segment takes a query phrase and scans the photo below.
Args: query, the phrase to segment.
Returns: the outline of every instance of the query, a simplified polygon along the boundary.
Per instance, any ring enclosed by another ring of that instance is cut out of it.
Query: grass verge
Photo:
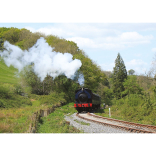
[[[132,122],[137,123],[143,124],[152,125],[156,126],[156,119],[155,112],[156,112],[154,108],[151,113],[148,115],[144,115],[141,110],[142,109],[141,106],[131,107],[129,107],[126,105],[119,106],[115,105],[113,106],[111,106],[110,109],[111,113],[111,117],[110,118],[112,118],[120,120]],[[100,116],[107,117],[109,118],[109,108],[103,110],[99,110],[99,109],[95,111],[95,114]]]
[[[43,110],[49,107],[52,107],[52,105],[49,105],[41,104],[42,103],[38,100],[33,100],[35,99],[31,100],[32,104],[32,106],[28,106],[17,108],[0,109],[0,133],[26,133],[29,128],[30,122],[31,124],[31,118],[32,114],[40,110],[40,109],[44,109]],[[56,105],[56,103],[52,104],[55,105]]]
[[[74,103],[70,103],[68,104],[63,106],[55,109],[55,111],[46,117],[42,117],[40,123],[38,123],[37,133],[81,133],[83,132],[79,130],[74,127],[69,125],[64,118],[64,116],[68,114],[69,116],[69,113],[72,114],[77,112],[74,107]]]
[[[8,67],[4,62],[4,61],[0,56],[0,82],[3,83],[18,84],[18,82],[19,78],[15,75],[18,71],[17,69],[12,66]]]
[[[81,124],[84,125],[88,125],[89,127],[90,123],[86,123],[82,121],[80,121],[76,119],[73,121],[77,121],[76,122]]]

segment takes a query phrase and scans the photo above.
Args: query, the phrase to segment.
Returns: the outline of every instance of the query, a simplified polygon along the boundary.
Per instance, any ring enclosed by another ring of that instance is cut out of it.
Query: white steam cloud
[[[84,86],[84,80],[85,82],[84,78],[84,75],[82,73],[80,74],[79,75],[78,81],[81,86]]]
[[[7,41],[4,42],[4,48],[7,49],[2,52],[0,52],[1,56],[3,57],[6,64],[8,66],[12,65],[19,70],[19,72],[26,66],[31,64],[31,63],[35,64],[33,66],[34,71],[41,79],[42,82],[47,75],[47,74],[53,77],[54,78],[58,76],[63,74],[68,78],[69,78],[73,79],[76,71],[80,68],[82,64],[80,60],[76,59],[74,60],[72,59],[72,55],[68,53],[64,53],[64,54],[57,52],[52,52],[53,48],[49,46],[45,39],[42,36],[41,38],[37,40],[36,44],[27,51],[28,50],[21,50],[18,46],[12,45]]]

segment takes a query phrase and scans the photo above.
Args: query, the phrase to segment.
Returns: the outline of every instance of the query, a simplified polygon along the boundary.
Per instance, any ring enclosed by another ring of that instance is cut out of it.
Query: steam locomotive
[[[75,91],[75,102],[74,106],[79,113],[83,111],[85,111],[90,112],[90,111],[95,109],[100,108],[101,101],[101,97],[99,95],[92,93],[92,91],[90,89],[86,88],[82,88]]]

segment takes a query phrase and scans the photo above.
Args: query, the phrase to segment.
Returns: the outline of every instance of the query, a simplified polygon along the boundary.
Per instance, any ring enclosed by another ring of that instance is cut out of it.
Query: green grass
[[[29,126],[31,122],[31,118],[32,114],[40,110],[41,109],[43,110],[51,106],[44,105],[38,100],[34,101],[34,100],[30,102],[32,102],[32,106],[28,106],[17,108],[0,109],[0,133],[26,133],[29,128]],[[52,104],[55,105],[57,104]]]
[[[74,127],[67,124],[64,118],[64,115],[66,115],[70,113],[72,114],[76,112],[77,112],[74,107],[74,103],[70,103],[68,104],[63,106],[59,108],[55,108],[57,109],[52,113],[46,117],[41,118],[41,122],[38,125],[37,133],[80,133],[83,132],[75,128]]]
[[[112,105],[110,109],[111,111],[111,118],[137,123],[143,124],[152,125],[156,126],[156,103],[154,99],[156,97],[152,97],[152,95],[150,101],[146,101],[147,99],[148,98],[144,98],[138,97],[137,99],[133,98],[129,98],[127,97],[123,100],[124,99],[120,99],[115,101],[113,107]],[[107,108],[108,109],[104,109],[103,113],[102,110],[96,110],[96,113],[94,114],[105,117],[109,117],[109,109]]]
[[[101,109],[97,109],[94,114],[104,117],[117,119],[120,120],[124,120],[123,116],[121,116],[120,111],[121,110],[114,110],[113,105],[110,109],[111,113],[111,117],[109,117],[109,108]],[[113,111],[112,109],[113,107]]]
[[[89,127],[90,123],[86,123],[82,121],[80,121],[76,119],[73,121],[77,121],[76,122],[81,124],[84,125],[88,125]]]
[[[16,73],[19,71],[17,69],[12,66],[8,67],[4,62],[4,61],[0,56],[0,82],[3,83],[17,84],[19,79],[16,75]]]

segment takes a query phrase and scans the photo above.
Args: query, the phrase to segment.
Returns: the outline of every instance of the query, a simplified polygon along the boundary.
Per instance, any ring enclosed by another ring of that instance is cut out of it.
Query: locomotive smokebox
[[[100,107],[101,101],[101,97],[99,95],[92,93],[92,91],[90,89],[86,88],[81,88],[75,91],[75,102],[74,106],[78,112],[86,111],[90,111]]]

